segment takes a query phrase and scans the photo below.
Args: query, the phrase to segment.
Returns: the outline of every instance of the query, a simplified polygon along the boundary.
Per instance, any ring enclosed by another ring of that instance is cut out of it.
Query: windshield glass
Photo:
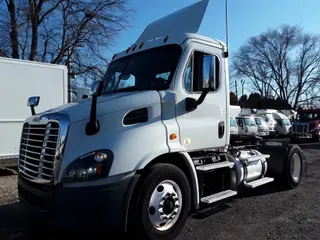
[[[254,120],[255,119],[249,118],[244,118],[245,125],[250,126],[256,126],[256,124]]]
[[[320,119],[320,113],[302,113],[297,115],[297,120],[302,121],[318,120]]]
[[[283,119],[282,121],[285,126],[290,126],[291,124],[290,120],[288,119]]]
[[[255,118],[255,120],[256,124],[260,126],[263,125],[264,121],[262,118]]]
[[[237,123],[235,119],[231,117],[230,118],[230,124],[231,126],[235,126],[236,128],[237,124]]]
[[[182,50],[179,45],[168,45],[144,51],[116,60],[110,64],[104,77],[103,76],[104,85],[103,94],[114,92],[123,91],[150,90],[163,90],[168,89],[178,63]]]

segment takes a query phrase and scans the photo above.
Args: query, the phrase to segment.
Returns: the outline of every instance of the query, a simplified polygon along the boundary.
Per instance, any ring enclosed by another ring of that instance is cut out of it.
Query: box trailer
[[[41,101],[37,110],[41,112],[67,103],[68,99],[68,91],[67,86],[68,78],[66,66],[41,63],[22,60],[18,60],[5,58],[0,58],[0,90],[1,88],[0,103],[0,166],[16,165],[16,160],[19,153],[20,140],[23,123],[27,117],[31,115],[30,109],[26,107],[27,100],[30,95],[35,95],[40,96]]]

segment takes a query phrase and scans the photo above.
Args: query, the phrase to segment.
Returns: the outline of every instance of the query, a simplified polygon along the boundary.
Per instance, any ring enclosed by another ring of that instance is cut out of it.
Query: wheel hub
[[[291,169],[291,173],[294,180],[294,181],[298,182],[300,178],[301,166],[301,160],[300,156],[296,153],[292,156]]]
[[[163,231],[167,230],[173,226],[178,219],[181,211],[182,201],[182,196],[181,191],[178,185],[173,181],[169,180],[165,180],[158,185],[153,192],[150,199],[149,204],[149,219],[151,224],[159,231]]]

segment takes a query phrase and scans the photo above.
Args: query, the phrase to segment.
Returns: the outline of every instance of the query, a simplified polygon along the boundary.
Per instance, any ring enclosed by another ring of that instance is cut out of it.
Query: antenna
[[[225,54],[226,59],[229,55],[228,50],[229,50],[228,47],[229,46],[228,41],[228,0],[225,0],[225,16],[226,32],[226,42],[227,52],[226,50]]]

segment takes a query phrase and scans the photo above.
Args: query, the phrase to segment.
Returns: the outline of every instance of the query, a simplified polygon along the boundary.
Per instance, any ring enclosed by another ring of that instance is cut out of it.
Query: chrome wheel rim
[[[291,173],[292,177],[296,183],[297,182],[298,182],[300,178],[301,168],[301,159],[299,155],[300,154],[295,153],[295,155],[294,153],[292,157],[291,168]]]
[[[174,181],[170,180],[166,180],[157,185],[157,186],[154,190],[149,201],[149,221],[157,230],[161,231],[165,231],[171,228],[177,221],[180,215],[182,206],[182,196],[180,188]]]

